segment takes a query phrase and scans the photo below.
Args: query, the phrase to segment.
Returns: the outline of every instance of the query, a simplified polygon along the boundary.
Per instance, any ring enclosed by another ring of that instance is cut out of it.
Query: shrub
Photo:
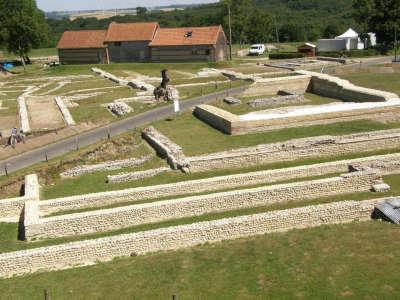
[[[286,59],[303,58],[305,54],[293,52],[280,52],[278,53],[273,53],[269,54],[269,58],[272,59]]]
[[[360,50],[340,51],[322,52],[318,52],[318,56],[332,57],[337,58],[342,57],[357,58],[380,55],[380,53],[377,49],[373,48],[368,48],[370,49]]]

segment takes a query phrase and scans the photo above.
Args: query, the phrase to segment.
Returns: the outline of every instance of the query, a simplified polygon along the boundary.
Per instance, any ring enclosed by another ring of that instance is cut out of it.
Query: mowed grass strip
[[[384,180],[392,187],[390,191],[384,193],[362,192],[325,197],[301,201],[278,203],[270,205],[223,212],[212,213],[199,216],[169,220],[157,223],[140,225],[102,233],[46,240],[28,243],[23,241],[18,240],[18,224],[0,223],[0,253],[8,252],[27,249],[60,244],[73,241],[92,239],[121,234],[130,233],[186,224],[232,217],[261,213],[275,210],[279,210],[333,202],[351,200],[360,201],[370,199],[400,195],[400,186],[398,183],[400,180],[400,174],[384,176]]]
[[[39,273],[26,276],[0,280],[0,287],[3,299],[43,299],[43,289],[47,289],[53,299],[168,299],[174,294],[181,299],[263,299],[267,297],[273,299],[335,299],[346,298],[397,299],[400,284],[397,279],[400,274],[400,262],[397,258],[400,240],[392,237],[400,235],[400,227],[388,223],[371,221],[367,222],[323,226],[304,230],[293,230],[286,233],[278,233],[198,246],[188,249],[156,253],[132,258],[122,258],[93,266],[55,272]]]

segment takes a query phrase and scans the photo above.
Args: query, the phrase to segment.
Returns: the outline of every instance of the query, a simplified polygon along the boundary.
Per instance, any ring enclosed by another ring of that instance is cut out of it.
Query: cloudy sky
[[[38,7],[45,11],[53,11],[76,10],[99,10],[103,9],[124,8],[130,8],[140,6],[152,7],[153,6],[164,6],[176,4],[195,4],[204,3],[219,2],[216,0],[37,0]]]

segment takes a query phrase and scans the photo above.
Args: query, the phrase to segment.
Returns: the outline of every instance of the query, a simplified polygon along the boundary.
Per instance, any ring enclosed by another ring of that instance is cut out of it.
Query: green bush
[[[368,48],[370,49],[360,50],[340,51],[322,52],[318,52],[318,56],[332,57],[337,58],[341,57],[358,58],[372,56],[380,55],[380,53],[377,49],[373,48]]]
[[[269,54],[269,58],[272,59],[286,59],[303,58],[305,54],[293,52],[280,52],[278,53],[273,53]]]

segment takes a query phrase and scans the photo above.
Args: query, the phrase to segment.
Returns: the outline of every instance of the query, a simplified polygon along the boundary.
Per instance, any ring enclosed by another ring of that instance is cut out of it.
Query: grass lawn
[[[374,73],[355,73],[344,75],[338,75],[342,78],[350,81],[354,84],[369,88],[380,89],[386,91],[392,92],[400,95],[400,70],[396,71],[398,72],[386,74]]]
[[[362,132],[395,128],[400,127],[400,123],[391,123],[385,124],[367,120],[362,120],[313,126],[307,127],[291,128],[262,133],[233,136],[225,134],[194,117],[191,113],[188,112],[181,115],[173,121],[163,120],[154,123],[155,127],[172,140],[183,148],[186,155],[196,155],[232,149],[282,141],[299,138],[323,135],[343,135]]]
[[[278,95],[269,95],[249,97],[236,97],[242,101],[242,103],[237,105],[230,105],[224,102],[223,99],[210,103],[212,105],[228,111],[234,114],[240,115],[256,111],[264,110],[281,107],[295,106],[310,105],[321,105],[340,101],[332,98],[324,97],[311,93],[306,93],[304,97],[310,101],[308,102],[292,104],[286,104],[268,105],[268,106],[253,108],[247,103],[252,100],[259,99],[275,97]]]
[[[400,274],[400,263],[397,258],[400,240],[392,237],[400,235],[400,227],[387,223],[371,221],[359,223],[325,226],[304,230],[294,230],[287,233],[278,233],[255,237],[199,246],[189,249],[152,254],[133,258],[123,258],[94,266],[48,273],[42,273],[0,281],[0,288],[3,299],[43,299],[43,290],[48,289],[53,299],[170,299],[174,293],[181,299],[263,299],[264,297],[278,299],[336,299],[340,298],[375,299],[395,299],[399,296],[400,284],[397,279]]]

